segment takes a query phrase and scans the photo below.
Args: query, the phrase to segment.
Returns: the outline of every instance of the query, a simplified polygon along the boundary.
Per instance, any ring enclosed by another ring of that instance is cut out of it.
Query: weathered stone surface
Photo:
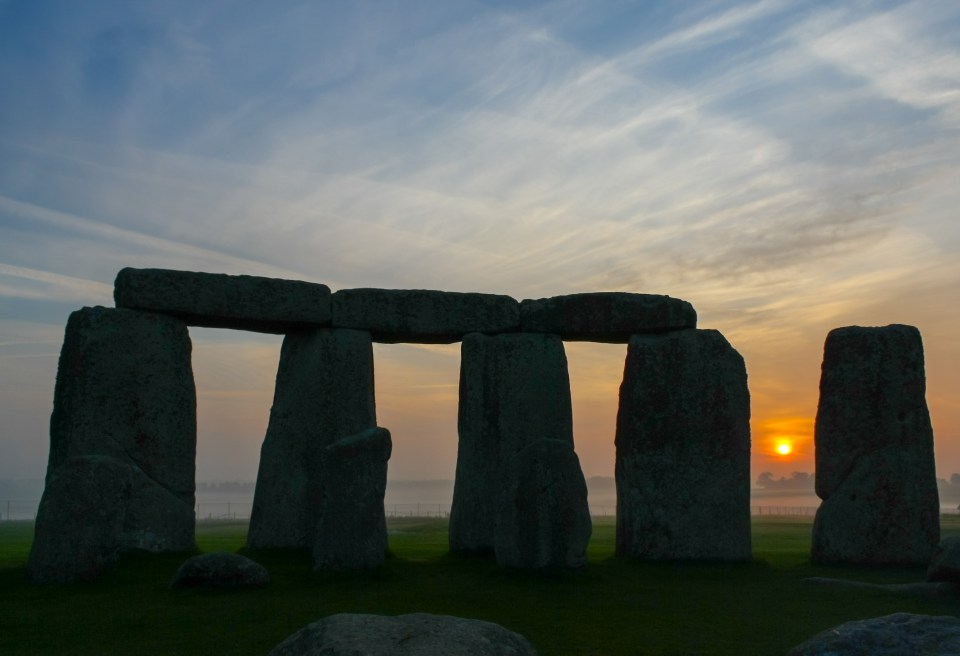
[[[562,339],[569,341],[587,341],[613,343],[627,343],[633,335],[665,332],[696,327],[697,319],[696,312],[690,302],[661,295],[614,292],[595,292],[574,294],[534,300],[523,300],[520,305],[520,323],[522,332],[558,334]]]
[[[950,616],[933,616],[897,613],[873,619],[848,622],[825,631],[790,650],[786,656],[898,656],[911,655],[938,656],[952,656],[960,653],[960,619]]]
[[[329,616],[307,626],[290,636],[269,652],[269,656],[308,656],[321,654],[335,656],[535,656],[537,652],[524,637],[493,623],[463,618],[422,613],[394,616],[381,616],[343,613]]]
[[[570,442],[556,439],[540,439],[534,441],[520,451],[517,457],[516,474],[505,492],[498,516],[495,540],[495,555],[497,563],[503,566],[528,569],[580,568],[586,565],[586,551],[592,531],[592,526],[587,499],[587,487],[578,459]]]
[[[491,337],[475,333],[465,336],[461,349],[460,393],[458,422],[459,442],[455,484],[449,527],[450,546],[453,551],[487,551],[494,550],[497,514],[502,495],[514,479],[516,455],[532,441],[542,438],[558,439],[573,445],[572,416],[567,363],[562,341],[555,335],[510,334]]]
[[[946,582],[960,584],[960,537],[949,537],[941,541],[932,558],[927,571],[926,580],[930,582]]]
[[[35,580],[50,578],[42,573],[46,563],[70,560],[55,555],[57,549],[70,549],[71,540],[68,533],[53,538],[54,528],[80,499],[96,499],[102,494],[120,504],[97,520],[103,530],[115,526],[113,518],[121,518],[121,531],[100,537],[105,550],[145,549],[153,551],[191,550],[194,542],[194,512],[196,429],[196,398],[190,362],[191,345],[185,324],[174,318],[131,310],[96,307],[74,311],[68,322],[60,358],[51,421],[47,487],[38,517],[31,571]],[[78,525],[69,522],[60,532],[72,530]]]
[[[261,455],[247,544],[251,548],[312,548],[316,520],[318,487],[323,477],[319,462],[323,449],[338,440],[376,426],[372,345],[369,334],[361,331],[321,329],[288,334],[282,345],[273,405]]]
[[[222,328],[229,328],[279,334],[315,326],[329,326],[331,322],[331,292],[327,286],[310,282],[243,275],[232,275],[157,269],[124,268],[117,275],[114,292],[116,306],[157,312],[177,317],[189,325]]]
[[[688,330],[657,336],[636,336],[630,340],[622,382],[616,432],[617,555],[656,559],[745,560],[751,557],[750,518],[750,404],[744,360],[719,332],[712,330]]]
[[[249,558],[240,554],[225,552],[213,552],[192,557],[186,560],[178,569],[171,582],[171,587],[176,589],[193,588],[234,589],[259,588],[269,584],[269,574],[263,566]]]
[[[451,343],[459,341],[467,334],[473,332],[492,334],[516,331],[519,326],[519,304],[515,299],[502,295],[449,292],[426,290],[395,290],[362,288],[340,290],[333,295],[332,308],[334,327],[364,330],[371,333],[374,341],[385,343]]]
[[[319,465],[322,473],[319,500],[319,516],[312,551],[314,570],[358,570],[371,569],[382,565],[387,551],[387,532],[384,508],[384,497],[387,480],[387,463],[391,453],[392,445],[389,431],[378,427],[342,439],[325,448]]]
[[[830,331],[825,343],[815,435],[816,451],[816,492],[823,500],[815,519],[811,552],[815,561],[884,565],[928,563],[939,540],[939,503],[935,471],[932,428],[926,404],[923,350],[919,331],[912,326],[895,325],[879,328],[846,327]]]
[[[80,456],[67,459],[48,477],[35,524],[35,536],[27,566],[28,578],[37,583],[61,583],[95,580],[120,557],[125,509],[130,497],[129,466],[105,456]]]

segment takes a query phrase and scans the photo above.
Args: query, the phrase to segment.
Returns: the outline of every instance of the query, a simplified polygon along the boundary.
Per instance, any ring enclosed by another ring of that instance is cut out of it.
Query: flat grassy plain
[[[264,654],[293,631],[323,616],[339,612],[391,614],[430,612],[489,620],[524,634],[543,655],[780,655],[817,632],[848,620],[905,612],[960,616],[960,600],[940,601],[803,583],[805,577],[822,576],[895,583],[922,581],[924,569],[878,569],[813,566],[809,560],[811,517],[754,517],[754,560],[739,564],[650,563],[614,558],[614,519],[595,519],[587,569],[550,576],[503,570],[487,559],[452,556],[446,552],[446,519],[408,519],[390,520],[391,557],[383,569],[365,574],[312,574],[308,554],[261,552],[254,557],[269,569],[273,581],[266,589],[240,592],[172,591],[168,583],[184,556],[135,554],[124,558],[115,570],[96,583],[65,586],[34,586],[26,582],[24,568],[32,535],[31,522],[0,522],[0,654]],[[246,522],[214,522],[197,525],[199,551],[240,550],[245,540]],[[960,535],[960,517],[943,516],[942,535]]]

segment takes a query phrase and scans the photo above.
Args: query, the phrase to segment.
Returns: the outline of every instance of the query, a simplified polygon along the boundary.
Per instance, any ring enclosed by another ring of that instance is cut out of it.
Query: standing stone
[[[562,341],[556,335],[515,333],[491,337],[474,333],[464,337],[461,350],[460,395],[458,420],[459,440],[457,467],[449,531],[450,548],[454,551],[489,551],[494,549],[497,515],[503,492],[514,482],[516,455],[532,441],[546,437],[560,440],[573,445],[572,414],[567,363]]]
[[[65,581],[86,577],[100,566],[72,568],[66,564],[79,558],[106,565],[120,553],[138,548],[158,552],[188,550],[194,547],[194,512],[196,432],[196,398],[191,366],[191,344],[185,324],[173,318],[137,311],[96,307],[77,310],[68,319],[59,365],[51,421],[47,484],[38,515],[29,568],[32,579]],[[87,555],[64,553],[76,547]],[[87,504],[106,504],[97,510]]]
[[[372,343],[369,334],[361,331],[321,329],[288,334],[284,339],[277,376],[274,401],[262,450],[247,543],[249,548],[312,548],[317,514],[318,487],[323,477],[319,460],[323,449],[340,439],[376,426]]]
[[[650,559],[743,560],[751,557],[750,516],[750,404],[744,360],[716,330],[687,330],[659,336],[636,336],[630,340],[620,395],[616,437],[617,531],[616,554]]]
[[[932,428],[926,403],[923,348],[919,331],[913,326],[893,325],[877,328],[848,327],[831,330],[825,343],[815,435],[816,453],[816,492],[823,501],[814,521],[812,554],[815,561],[890,565],[927,564],[939,542],[939,503],[935,469]]]
[[[497,563],[503,566],[528,569],[578,568],[587,565],[586,551],[592,531],[592,526],[587,499],[587,487],[578,459],[570,442],[553,439],[539,439],[526,446],[517,457],[516,474],[504,496],[498,517],[495,541],[495,555]]]
[[[387,549],[387,532],[384,505],[384,498],[387,480],[387,465],[392,449],[390,432],[383,428],[373,428],[358,434],[344,438],[325,448],[321,460],[322,479],[320,483],[319,516],[313,546],[314,570],[336,569],[361,570],[378,567],[383,564]]]

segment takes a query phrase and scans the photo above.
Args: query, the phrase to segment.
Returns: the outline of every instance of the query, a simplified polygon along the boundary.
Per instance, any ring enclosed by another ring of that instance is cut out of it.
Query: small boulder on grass
[[[883,617],[848,622],[823,632],[790,650],[786,656],[894,656],[913,655],[938,656],[948,656],[960,653],[960,619],[950,616],[934,616],[897,613]]]
[[[392,616],[341,613],[329,616],[306,626],[290,636],[270,651],[268,656],[308,656],[320,654],[334,656],[507,656],[537,656],[537,652],[524,637],[497,624],[473,619],[422,613]]]
[[[191,557],[182,564],[174,575],[171,585],[173,589],[194,588],[222,589],[227,590],[265,587],[269,582],[269,574],[264,567],[243,555],[225,552],[214,552]]]

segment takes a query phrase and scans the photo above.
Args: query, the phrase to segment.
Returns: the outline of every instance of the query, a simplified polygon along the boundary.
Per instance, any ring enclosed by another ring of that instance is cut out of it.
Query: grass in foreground
[[[263,654],[293,631],[323,616],[339,612],[394,614],[413,612],[441,613],[495,621],[526,636],[542,655],[784,654],[788,648],[831,626],[845,621],[900,612],[960,615],[960,601],[942,602],[806,584],[801,579],[811,576],[843,577],[882,582],[921,581],[923,569],[872,569],[815,566],[809,563],[810,518],[754,518],[754,562],[731,565],[636,562],[614,558],[614,520],[596,519],[588,569],[550,577],[506,571],[483,559],[447,555],[445,519],[405,519],[390,521],[392,556],[382,570],[360,575],[313,575],[307,554],[261,553],[255,557],[271,572],[272,584],[264,590],[235,593],[169,590],[169,581],[184,556],[131,555],[98,583],[60,587],[37,587],[24,582],[24,568],[33,526],[25,522],[0,523],[0,654],[202,654],[206,653]],[[200,551],[239,550],[245,541],[246,523],[201,523],[197,536]],[[943,535],[960,535],[960,519],[943,517]]]

